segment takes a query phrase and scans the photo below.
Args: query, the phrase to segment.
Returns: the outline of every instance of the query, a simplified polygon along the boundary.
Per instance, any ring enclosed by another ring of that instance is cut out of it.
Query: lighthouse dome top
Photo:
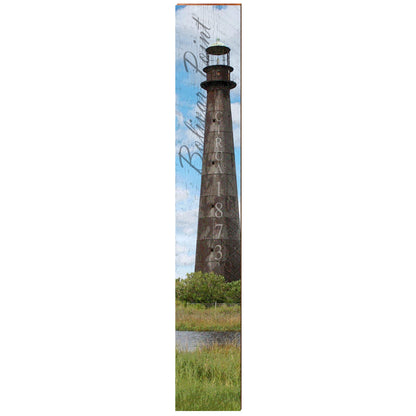
[[[230,48],[228,47],[222,42],[218,39],[217,38],[216,42],[209,46],[206,50],[207,53],[211,55],[222,55],[226,54],[230,52]]]

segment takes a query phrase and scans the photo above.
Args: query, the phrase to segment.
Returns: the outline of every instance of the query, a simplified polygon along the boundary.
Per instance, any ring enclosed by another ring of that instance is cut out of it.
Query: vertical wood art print
[[[241,4],[178,4],[176,8],[176,274],[175,294],[176,298],[176,410],[241,410],[241,248],[240,181],[241,163],[240,140],[240,110]]]

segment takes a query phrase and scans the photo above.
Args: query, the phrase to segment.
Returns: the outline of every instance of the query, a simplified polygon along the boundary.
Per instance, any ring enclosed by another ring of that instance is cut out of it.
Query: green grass
[[[216,345],[202,348],[192,352],[187,352],[176,350],[176,410],[193,410],[200,411],[217,410],[221,411],[230,410],[241,410],[241,385],[240,362],[240,347],[233,344],[226,345]]]
[[[229,306],[225,305],[221,305],[216,307],[205,307],[204,305],[192,304],[185,305],[184,303],[177,301],[176,304],[176,330],[203,331],[239,331],[241,328],[241,307],[238,305]]]

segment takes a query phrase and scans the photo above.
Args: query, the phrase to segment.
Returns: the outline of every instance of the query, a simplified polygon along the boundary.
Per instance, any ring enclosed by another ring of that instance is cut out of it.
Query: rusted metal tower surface
[[[230,90],[236,86],[235,82],[230,80],[230,73],[234,70],[230,65],[230,48],[218,41],[206,49],[208,65],[204,68],[207,78],[201,85],[207,92],[207,105],[205,123],[204,144],[199,211],[195,271],[212,272],[225,276],[226,281],[240,280],[241,276],[241,243],[234,147],[230,99]]]

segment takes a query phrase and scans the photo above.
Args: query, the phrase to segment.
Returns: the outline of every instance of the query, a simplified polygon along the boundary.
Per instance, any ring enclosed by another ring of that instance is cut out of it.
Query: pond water
[[[176,347],[181,350],[185,350],[192,351],[196,349],[200,346],[210,345],[214,343],[223,344],[234,342],[238,345],[240,345],[240,332],[201,331],[176,331]]]

